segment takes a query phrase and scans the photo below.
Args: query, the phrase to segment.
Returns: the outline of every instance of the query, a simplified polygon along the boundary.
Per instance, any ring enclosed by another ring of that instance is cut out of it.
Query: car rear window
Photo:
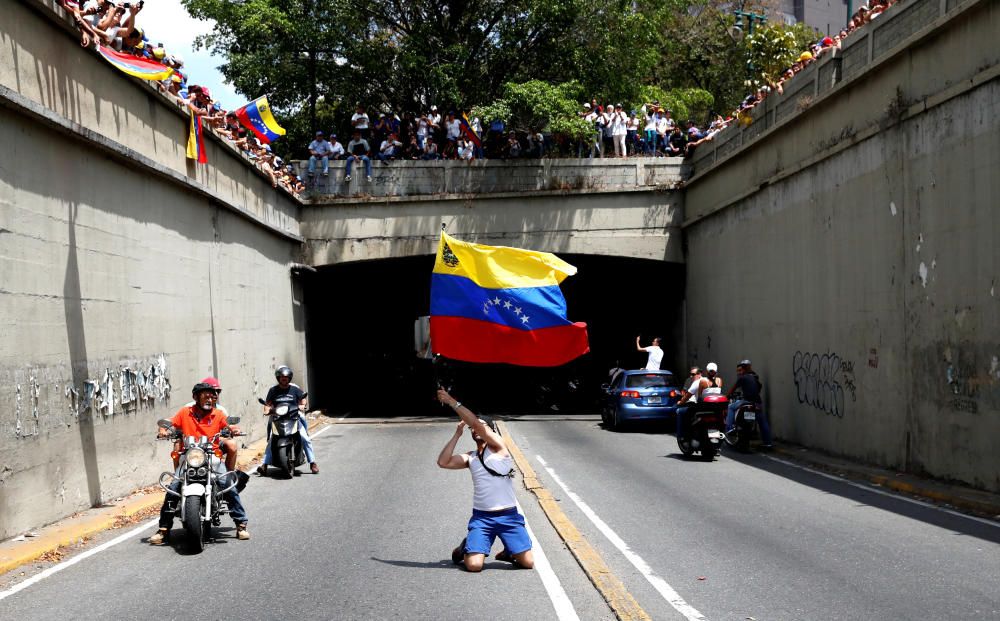
[[[651,388],[670,387],[677,386],[677,383],[672,375],[666,374],[654,374],[643,374],[629,375],[626,379],[626,387],[631,388]]]

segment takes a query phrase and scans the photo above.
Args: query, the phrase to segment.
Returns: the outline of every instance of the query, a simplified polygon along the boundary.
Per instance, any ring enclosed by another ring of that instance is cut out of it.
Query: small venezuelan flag
[[[157,81],[167,79],[172,75],[173,69],[154,61],[119,52],[104,46],[99,46],[99,52],[102,57],[117,68],[127,74],[141,79]]]
[[[460,118],[460,128],[467,138],[477,147],[481,148],[482,144],[480,138],[471,127],[467,115],[463,112]]]
[[[186,154],[187,158],[197,160],[198,163],[207,163],[207,155],[205,147],[200,115],[190,112],[191,118],[189,135]]]
[[[431,341],[434,352],[455,360],[486,363],[505,363],[523,366],[549,367],[562,365],[590,351],[586,324],[570,322],[567,318],[566,302],[558,284],[577,269],[552,254],[515,248],[490,246],[459,241],[442,232],[437,257],[432,275],[430,321]]]
[[[235,112],[239,121],[246,127],[255,134],[260,141],[266,144],[285,134],[285,130],[278,125],[271,112],[266,96],[262,96],[240,108]]]

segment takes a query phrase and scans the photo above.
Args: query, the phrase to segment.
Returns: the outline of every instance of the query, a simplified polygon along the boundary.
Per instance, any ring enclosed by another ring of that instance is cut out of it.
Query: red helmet
[[[217,393],[221,393],[222,390],[221,385],[218,379],[210,376],[203,379],[199,382],[199,385],[203,385],[208,388],[214,389]]]

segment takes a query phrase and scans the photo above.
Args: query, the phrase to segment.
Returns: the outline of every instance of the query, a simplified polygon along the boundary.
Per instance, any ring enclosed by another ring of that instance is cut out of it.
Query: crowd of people
[[[627,110],[621,103],[602,105],[595,99],[582,104],[579,117],[594,128],[594,134],[580,141],[536,127],[526,131],[512,131],[503,120],[484,121],[466,111],[452,109],[443,114],[435,104],[418,113],[386,110],[371,114],[365,106],[359,104],[351,117],[347,144],[340,143],[336,134],[318,131],[309,146],[308,177],[329,176],[330,161],[345,160],[344,181],[350,183],[356,166],[363,166],[366,179],[371,180],[373,159],[387,165],[396,160],[454,160],[540,158],[548,156],[579,157],[685,157],[735,121],[744,117],[772,93],[784,93],[784,84],[809,65],[840,48],[846,38],[900,0],[871,0],[871,5],[862,5],[838,34],[819,39],[773,82],[748,95],[729,116],[717,115],[701,128],[694,120],[675,121],[672,111],[655,100]],[[157,84],[160,90],[201,117],[203,125],[237,148],[266,175],[274,187],[280,186],[293,194],[304,192],[307,186],[292,164],[284,161],[240,123],[235,112],[224,110],[205,86],[189,84],[181,55],[168,53],[161,43],[153,44],[137,21],[145,2],[115,2],[111,0],[61,1],[77,23],[83,47],[102,45],[173,68],[171,77]]]
[[[268,177],[273,187],[281,187],[295,195],[305,191],[305,185],[292,164],[285,162],[272,152],[270,145],[262,142],[239,122],[235,111],[227,111],[213,98],[208,87],[189,83],[181,55],[168,52],[161,42],[153,44],[137,20],[144,6],[144,0],[136,2],[113,2],[109,0],[88,0],[84,2],[62,0],[63,6],[72,16],[80,32],[80,44],[86,48],[105,46],[119,52],[161,64],[173,70],[169,78],[157,83],[157,88],[171,98],[180,106],[200,116],[203,128],[211,131],[237,148]]]

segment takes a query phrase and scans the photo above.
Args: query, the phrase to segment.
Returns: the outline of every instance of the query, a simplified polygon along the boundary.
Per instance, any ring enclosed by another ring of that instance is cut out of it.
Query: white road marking
[[[1000,522],[993,521],[946,508],[930,502],[911,498],[906,496],[901,492],[896,492],[878,488],[870,484],[864,484],[852,481],[842,477],[833,475],[787,460],[767,455],[762,456],[768,459],[795,468],[863,490],[918,505],[923,507],[935,509],[955,516],[971,520],[994,527],[1000,528]]]
[[[654,574],[651,567],[622,540],[580,497],[569,489],[555,472],[539,454],[536,458],[563,491],[605,536],[647,580],[673,608],[679,612],[689,621],[706,621],[705,617],[697,610],[685,601],[664,579]]]
[[[329,429],[332,428],[332,425],[327,425],[318,431],[314,434],[313,434],[309,437],[313,438],[317,437]]]
[[[0,601],[50,576],[105,550],[130,539],[157,523],[158,516],[144,522],[139,526],[111,540],[51,567],[15,585],[9,589],[0,593]]]
[[[557,614],[557,618],[561,621],[580,621],[573,605],[562,586],[560,581],[548,561],[547,557],[529,525],[525,522],[526,529],[531,540],[534,563],[534,569],[538,574]],[[524,516],[523,509],[518,502],[517,509]]]

